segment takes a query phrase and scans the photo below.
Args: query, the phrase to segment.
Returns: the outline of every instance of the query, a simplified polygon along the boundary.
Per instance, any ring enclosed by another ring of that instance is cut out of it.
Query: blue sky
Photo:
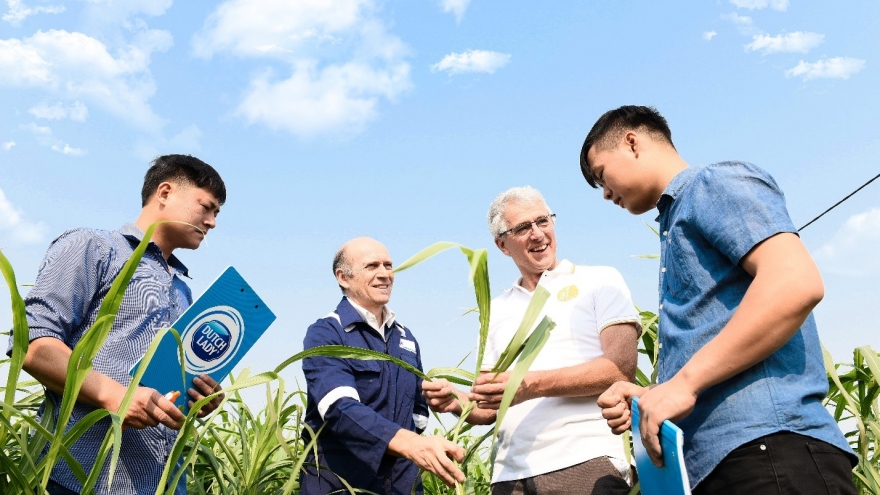
[[[658,252],[652,212],[636,218],[606,202],[581,179],[577,158],[584,136],[600,113],[623,104],[653,104],[668,118],[678,150],[692,166],[737,158],[768,169],[785,191],[791,216],[799,227],[878,173],[880,149],[880,74],[880,4],[874,1],[727,0],[710,2],[554,2],[541,7],[529,2],[316,0],[186,2],[167,0],[7,0],[0,12],[0,244],[22,283],[31,282],[48,243],[64,229],[84,226],[112,229],[137,217],[142,176],[153,156],[189,152],[212,164],[225,178],[229,194],[216,229],[198,251],[177,254],[191,268],[193,293],[199,294],[226,265],[236,266],[279,317],[242,363],[259,373],[300,350],[306,327],[336,307],[340,294],[330,269],[333,252],[352,236],[369,235],[385,243],[397,263],[437,240],[488,248],[493,294],[510,285],[519,276],[512,263],[495,248],[484,221],[490,200],[508,187],[529,184],[541,190],[558,216],[559,255],[578,263],[616,266],[623,274],[639,307],[657,307],[657,262],[632,256]],[[802,238],[821,266],[827,295],[816,311],[821,337],[838,360],[850,359],[853,347],[868,344],[880,349],[873,311],[880,296],[880,184],[875,183],[804,231]],[[426,367],[456,365],[475,345],[477,318],[460,315],[474,304],[463,256],[450,251],[397,276],[391,307],[419,338]],[[8,304],[1,305],[0,322],[10,322]]]

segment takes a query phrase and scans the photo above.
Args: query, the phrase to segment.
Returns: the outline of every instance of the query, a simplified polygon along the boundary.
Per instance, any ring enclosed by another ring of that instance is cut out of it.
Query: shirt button
[[[668,235],[668,231],[664,231],[662,234],[663,236],[667,236]]]
[[[666,267],[661,267],[661,272],[664,273],[666,272]]]
[[[659,306],[659,310],[662,310],[663,308],[663,304],[660,304]]]
[[[657,345],[659,349],[662,349],[663,346],[662,343],[658,343]]]
[[[765,451],[767,448],[765,444],[761,444],[760,446],[760,450]]]

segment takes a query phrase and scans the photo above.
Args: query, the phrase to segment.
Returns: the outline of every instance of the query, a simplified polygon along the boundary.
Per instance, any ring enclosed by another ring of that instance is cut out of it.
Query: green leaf
[[[500,425],[526,373],[549,338],[552,330],[556,325],[549,317],[545,316],[532,333],[531,333],[523,346],[522,355],[511,372],[508,380],[496,418],[495,427],[495,434],[497,435]]]

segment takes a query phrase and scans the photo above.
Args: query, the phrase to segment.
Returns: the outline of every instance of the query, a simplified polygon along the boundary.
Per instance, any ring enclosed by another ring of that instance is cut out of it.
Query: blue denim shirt
[[[690,360],[693,355],[723,329],[736,311],[753,278],[739,264],[741,259],[762,241],[779,233],[797,233],[787,212],[783,194],[769,174],[753,165],[739,162],[724,162],[700,168],[687,168],[672,179],[658,202],[661,239],[660,299],[658,379],[661,383],[669,380]],[[700,393],[694,412],[678,423],[685,435],[684,454],[691,486],[696,486],[736,447],[762,436],[779,431],[791,431],[827,442],[851,453],[850,448],[835,421],[821,403],[829,388],[814,318],[811,314],[795,335],[770,357],[733,377]]]
[[[143,232],[130,222],[115,231],[84,229],[69,230],[57,238],[48,249],[34,285],[25,298],[30,340],[45,337],[59,339],[72,349],[95,321],[100,305],[115,278],[143,236]],[[126,290],[116,318],[107,339],[93,362],[94,369],[127,386],[131,380],[129,369],[140,360],[158,330],[170,326],[193,302],[190,290],[182,278],[188,270],[172,255],[167,264],[159,247],[151,241]],[[122,435],[120,455],[112,483],[108,489],[109,457],[94,488],[97,494],[130,495],[147,495],[155,492],[167,459],[178,432],[161,425],[151,428],[127,429]],[[71,446],[70,452],[81,464],[87,474],[92,470],[98,450],[110,425],[110,418],[104,418],[89,429]],[[55,465],[50,478],[68,489],[79,492],[81,484],[63,460]],[[67,429],[96,408],[78,402],[74,407]],[[53,402],[56,419],[61,405],[61,396],[46,389],[46,400]],[[174,492],[178,495],[185,493],[185,476]]]

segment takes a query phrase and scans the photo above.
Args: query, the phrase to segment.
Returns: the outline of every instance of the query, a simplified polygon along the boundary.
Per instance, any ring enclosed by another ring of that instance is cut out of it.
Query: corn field
[[[313,349],[292,356],[272,370],[252,376],[247,370],[225,385],[226,400],[213,414],[200,420],[195,414],[213,395],[198,402],[188,415],[165,469],[165,479],[172,481],[165,492],[163,482],[155,493],[173,493],[175,466],[178,459],[184,462],[189,494],[271,495],[298,494],[298,473],[312,444],[302,439],[306,403],[305,390],[288,388],[279,373],[286,367],[310,355],[328,355],[358,359],[389,359],[426,379],[441,377],[468,388],[480,369],[488,327],[489,283],[485,249],[473,250],[451,243],[437,243],[404,262],[397,270],[406,269],[446,249],[457,248],[468,258],[480,325],[475,371],[471,372],[454,367],[433,369],[424,374],[403,362],[371,351],[333,346]],[[11,357],[0,359],[0,372],[5,371],[8,379],[0,388],[0,446],[0,494],[43,494],[53,464],[67,461],[90,494],[98,473],[86,473],[66,450],[85,429],[97,421],[109,417],[112,423],[99,455],[115,466],[123,416],[138,381],[137,374],[119,411],[95,411],[79,424],[66,426],[75,398],[94,357],[108,333],[125,288],[151,235],[152,226],[107,295],[97,322],[74,350],[57,426],[48,412],[37,420],[37,409],[43,401],[43,389],[37,381],[22,379],[21,368],[27,346],[27,328],[24,306],[12,268],[0,251],[0,267],[10,292],[15,340]],[[827,351],[825,357],[830,389],[826,402],[857,455],[860,462],[852,474],[861,493],[880,495],[880,455],[877,451],[880,426],[878,410],[880,355],[867,345],[854,350],[852,363],[834,363]],[[468,481],[451,488],[429,473],[422,474],[426,495],[488,495],[491,475],[490,454],[494,431],[476,432],[463,419],[448,427],[437,417],[440,426],[434,432],[460,444],[468,453],[460,466]],[[504,364],[495,371],[503,371],[512,366],[511,390],[515,389],[554,325],[547,318],[538,323],[538,331],[528,333],[541,309],[540,297],[534,297],[516,337],[503,356]],[[639,349],[644,365],[637,370],[636,382],[643,386],[655,382],[657,316],[644,310],[641,314],[643,331]],[[242,399],[239,390],[251,387],[265,388],[266,406],[254,412]],[[503,403],[498,417],[500,422],[507,407]],[[144,367],[155,348],[151,347],[144,361]],[[153,341],[157,344],[166,330]]]

